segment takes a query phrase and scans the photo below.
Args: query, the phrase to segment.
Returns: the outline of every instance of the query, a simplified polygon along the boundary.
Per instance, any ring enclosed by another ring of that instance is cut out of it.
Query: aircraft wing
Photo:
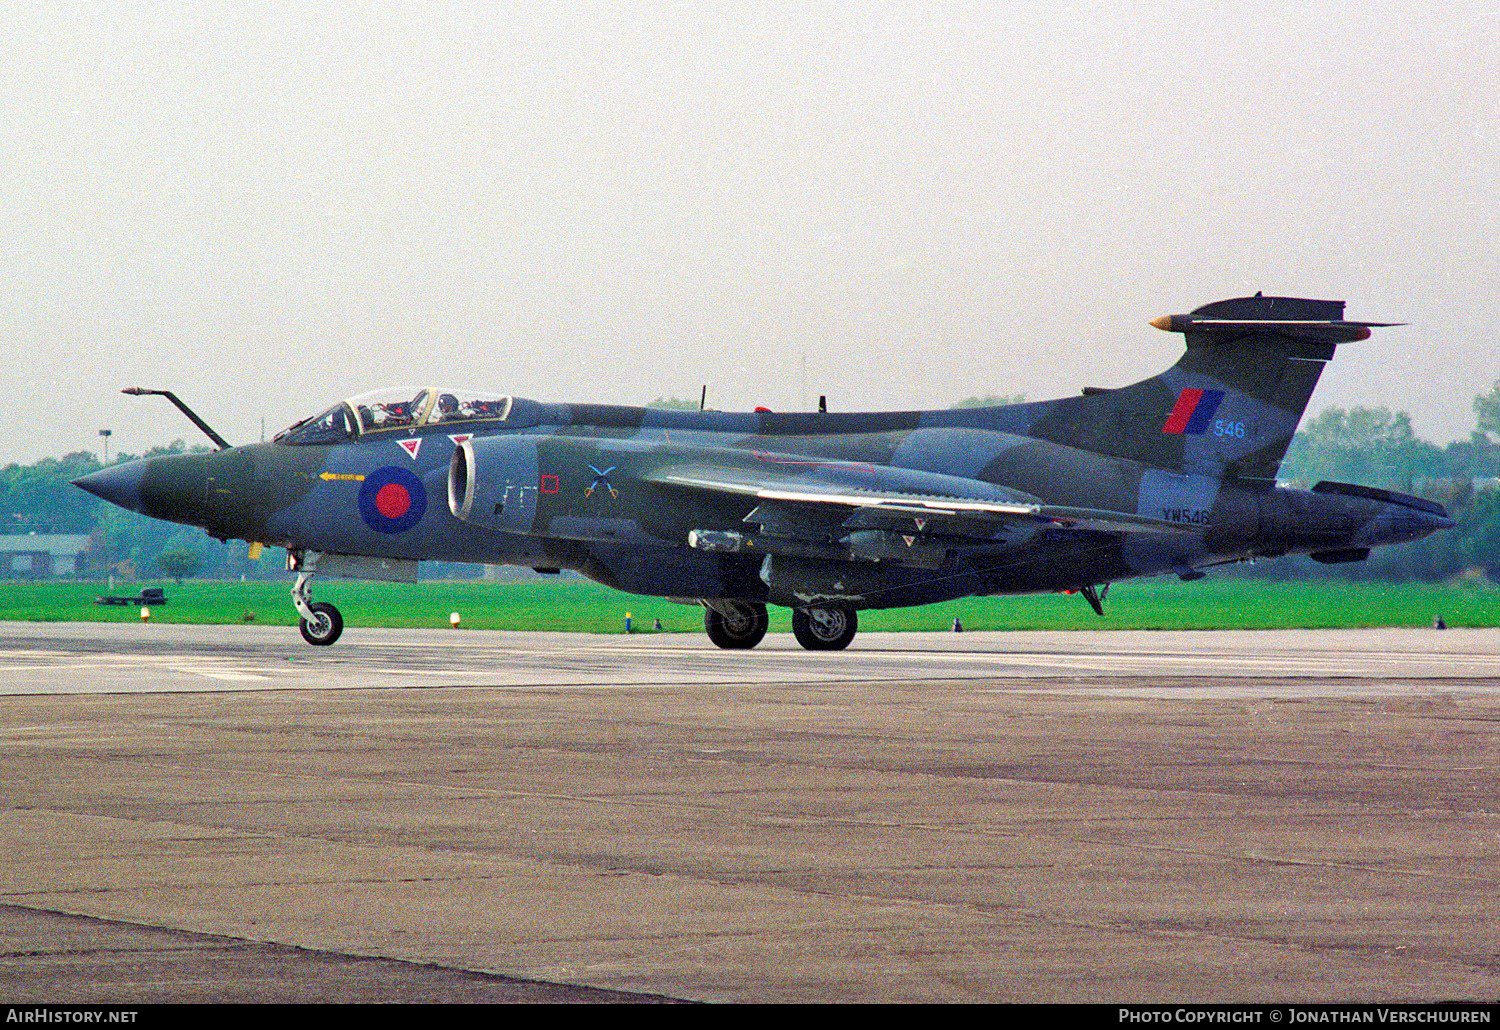
[[[910,528],[914,519],[940,519],[931,531],[941,533],[952,519],[951,532],[961,532],[959,525],[986,524],[992,531],[1022,523],[1112,533],[1189,535],[1197,530],[1189,525],[1140,516],[1131,513],[1032,503],[999,498],[979,499],[906,489],[847,483],[826,474],[820,480],[745,473],[739,470],[667,470],[645,477],[661,485],[753,499],[776,507],[846,509],[844,524],[867,528]]]

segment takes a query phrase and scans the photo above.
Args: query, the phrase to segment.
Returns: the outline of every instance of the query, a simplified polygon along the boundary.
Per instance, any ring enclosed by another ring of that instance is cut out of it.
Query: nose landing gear
[[[325,646],[333,644],[341,635],[343,628],[343,619],[337,607],[327,602],[311,603],[309,584],[313,574],[311,571],[300,571],[291,593],[293,602],[300,616],[299,629],[304,640],[313,646]]]

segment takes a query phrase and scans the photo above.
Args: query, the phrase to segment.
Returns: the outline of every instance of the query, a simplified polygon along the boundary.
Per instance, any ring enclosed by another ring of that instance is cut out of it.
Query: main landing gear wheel
[[[319,602],[309,606],[315,618],[311,621],[305,617],[299,618],[299,628],[302,636],[307,643],[317,646],[325,646],[333,644],[341,635],[343,628],[343,622],[340,611],[331,603]]]
[[[792,624],[794,635],[803,648],[810,650],[841,650],[847,647],[857,633],[857,616],[854,610],[834,607],[793,608],[792,615]]]
[[[768,626],[768,615],[764,604],[741,602],[718,602],[719,608],[705,607],[705,627],[710,640],[717,646],[724,649],[749,649],[755,647],[765,636]]]

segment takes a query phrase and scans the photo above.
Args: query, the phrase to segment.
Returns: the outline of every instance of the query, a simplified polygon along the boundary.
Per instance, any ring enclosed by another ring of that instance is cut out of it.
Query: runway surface
[[[22,1001],[374,1000],[1283,1001],[1500,999],[1500,631],[864,634],[847,653],[811,654],[776,635],[752,653],[719,652],[700,637],[350,630],[333,649],[309,649],[287,628],[0,624],[0,995]]]
[[[1248,680],[1250,695],[1299,694],[1312,682],[1320,695],[1341,689],[1362,694],[1416,688],[1489,692],[1500,679],[1499,630],[1451,630],[1116,632],[932,633],[864,634],[849,651],[834,656],[804,652],[788,634],[772,635],[755,651],[721,651],[699,634],[594,635],[532,632],[352,630],[346,639],[326,650],[308,647],[288,628],[109,624],[0,624],[0,695],[413,687],[490,687],[494,688],[687,686],[720,683],[758,684],[997,679],[1008,689],[1053,689],[1060,679],[1080,689],[1132,696],[1221,697]]]

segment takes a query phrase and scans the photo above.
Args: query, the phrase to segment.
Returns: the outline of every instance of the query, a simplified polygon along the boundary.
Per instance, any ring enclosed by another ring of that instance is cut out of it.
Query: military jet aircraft
[[[1079,397],[985,408],[873,413],[735,413],[547,403],[460,389],[431,388],[385,391],[354,397],[288,428],[269,442],[232,447],[168,394],[216,443],[216,452],[158,457],[111,466],[76,480],[77,485],[121,507],[204,529],[213,537],[286,547],[302,636],[313,645],[333,644],[344,626],[337,607],[310,599],[313,574],[415,582],[419,559],[514,564],[549,573],[569,568],[620,590],[702,604],[708,637],[720,648],[752,648],[767,632],[767,604],[791,607],[795,637],[808,650],[841,650],[854,638],[859,610],[929,604],[971,595],[1078,591],[1100,614],[1109,583],[1168,572],[1190,581],[1212,565],[1297,552],[1327,563],[1362,561],[1374,546],[1414,540],[1451,524],[1441,504],[1350,483],[1320,482],[1309,491],[1278,486],[1277,471],[1317,380],[1338,344],[1366,339],[1378,324],[1344,321],[1342,302],[1255,295],[1153,320],[1150,325],[1185,337],[1184,356],[1162,374],[1116,389],[1085,388]]]

